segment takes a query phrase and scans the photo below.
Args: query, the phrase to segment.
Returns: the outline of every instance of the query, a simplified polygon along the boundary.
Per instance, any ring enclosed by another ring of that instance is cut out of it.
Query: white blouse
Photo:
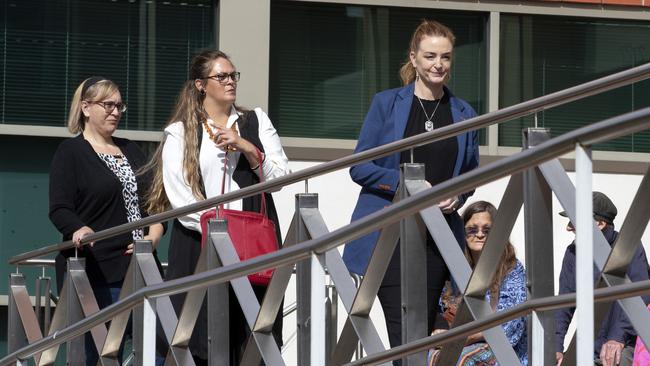
[[[164,143],[162,155],[163,161],[163,180],[165,191],[173,209],[194,203],[198,201],[185,179],[183,169],[184,141],[184,127],[181,121],[170,124],[164,131],[166,139]],[[279,137],[267,114],[260,108],[255,108],[259,126],[258,136],[264,148],[265,159],[262,168],[265,181],[290,173],[287,157],[283,151]],[[224,172],[224,166],[225,152],[219,149],[211,139],[202,123],[203,132],[199,157],[202,177],[207,198],[212,198],[221,194],[222,179]],[[229,152],[228,157],[228,164],[224,190],[227,194],[240,188],[232,178],[232,174],[236,168],[241,152]],[[178,218],[182,225],[191,230],[200,231],[200,216],[203,212],[197,212]],[[228,129],[232,126],[241,114],[233,107],[227,122]],[[243,203],[239,200],[228,203],[226,208],[241,210]],[[212,125],[213,121],[209,119],[208,123]],[[259,170],[254,171],[259,175]]]

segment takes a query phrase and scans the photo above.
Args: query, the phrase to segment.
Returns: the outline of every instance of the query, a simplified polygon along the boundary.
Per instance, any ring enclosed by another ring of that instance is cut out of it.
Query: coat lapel
[[[458,150],[457,158],[455,164],[453,176],[459,176],[461,168],[465,159],[467,138],[467,133],[463,133],[457,136]],[[449,96],[450,100],[453,123],[462,122],[465,118],[463,113],[464,109],[463,105],[458,101],[448,88],[445,87],[445,91]]]
[[[395,125],[395,141],[400,140],[403,138],[410,111],[410,108],[413,100],[414,90],[414,83],[411,83],[401,89],[397,94],[395,102],[394,112],[393,116]]]

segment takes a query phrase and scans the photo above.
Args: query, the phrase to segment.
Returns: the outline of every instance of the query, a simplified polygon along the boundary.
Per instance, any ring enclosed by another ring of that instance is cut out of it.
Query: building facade
[[[84,78],[98,74],[118,82],[129,110],[122,119],[118,135],[139,141],[149,151],[156,147],[186,73],[192,54],[203,48],[217,47],[229,54],[242,75],[237,102],[250,108],[258,106],[266,109],[278,130],[294,170],[351,153],[371,97],[380,90],[399,86],[398,68],[405,61],[409,37],[421,18],[434,19],[450,26],[458,36],[450,88],[473,106],[479,115],[626,69],[650,62],[650,0],[499,1],[405,0],[181,0],[159,1],[129,0],[1,0],[0,65],[0,260],[59,241],[60,237],[47,218],[49,162],[60,140],[70,136],[65,126],[71,95]],[[650,106],[650,81],[644,81],[481,131],[482,164],[520,151],[522,128],[533,126],[548,127],[554,136],[632,110]],[[594,147],[595,170],[604,174],[641,174],[650,162],[650,130]],[[357,188],[348,180],[346,171],[315,180],[312,189],[328,196],[325,211],[331,213],[334,228],[348,221]],[[291,187],[278,194],[284,231],[292,214],[293,194],[303,187]],[[12,269],[5,265],[0,270],[5,279]],[[6,281],[0,281],[0,294],[6,295]],[[167,258],[164,245],[160,257]],[[570,155],[564,162],[571,167]]]

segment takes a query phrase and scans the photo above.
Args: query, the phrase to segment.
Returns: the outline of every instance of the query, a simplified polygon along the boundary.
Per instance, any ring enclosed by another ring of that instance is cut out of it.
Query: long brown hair
[[[82,101],[101,101],[109,97],[119,90],[119,87],[112,81],[104,78],[95,76],[86,79],[82,82],[80,84],[73,95],[67,122],[68,130],[73,134],[77,134],[83,132],[87,118],[81,111]]]
[[[501,285],[503,280],[506,276],[516,265],[516,256],[514,246],[508,241],[507,241],[504,252],[499,263],[498,267],[490,286],[490,301],[493,306],[495,306],[498,300]],[[462,217],[464,225],[476,214],[485,212],[489,214],[492,222],[496,216],[497,210],[494,205],[486,201],[477,201],[468,206],[464,211]],[[465,248],[465,254],[472,268],[476,266],[469,252],[468,245]]]
[[[402,64],[399,73],[404,86],[415,81],[416,77],[416,73],[410,59],[410,53],[418,51],[420,43],[425,36],[435,36],[447,38],[453,47],[456,39],[454,33],[446,26],[436,21],[423,19],[415,30],[411,38],[405,62]]]
[[[202,128],[200,124],[206,116],[203,106],[204,96],[195,85],[195,80],[204,79],[208,76],[216,60],[222,58],[231,62],[229,57],[224,52],[214,49],[210,49],[201,52],[193,57],[189,71],[189,78],[184,84],[178,96],[175,107],[166,126],[179,121],[183,123],[184,131],[183,175],[187,184],[191,187],[193,195],[200,200],[205,199],[201,187],[200,168],[198,158],[200,146],[198,139],[198,128]],[[162,160],[162,151],[165,141],[164,137],[150,163],[143,168],[143,172],[153,170],[152,184],[147,194],[147,211],[151,214],[160,213],[169,208],[170,204],[163,185]]]

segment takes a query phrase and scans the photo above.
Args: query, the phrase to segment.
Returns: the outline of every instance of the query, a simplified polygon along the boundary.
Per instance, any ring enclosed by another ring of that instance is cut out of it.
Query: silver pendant
[[[425,130],[428,132],[432,131],[434,129],[434,125],[432,121],[428,120],[425,123]]]

